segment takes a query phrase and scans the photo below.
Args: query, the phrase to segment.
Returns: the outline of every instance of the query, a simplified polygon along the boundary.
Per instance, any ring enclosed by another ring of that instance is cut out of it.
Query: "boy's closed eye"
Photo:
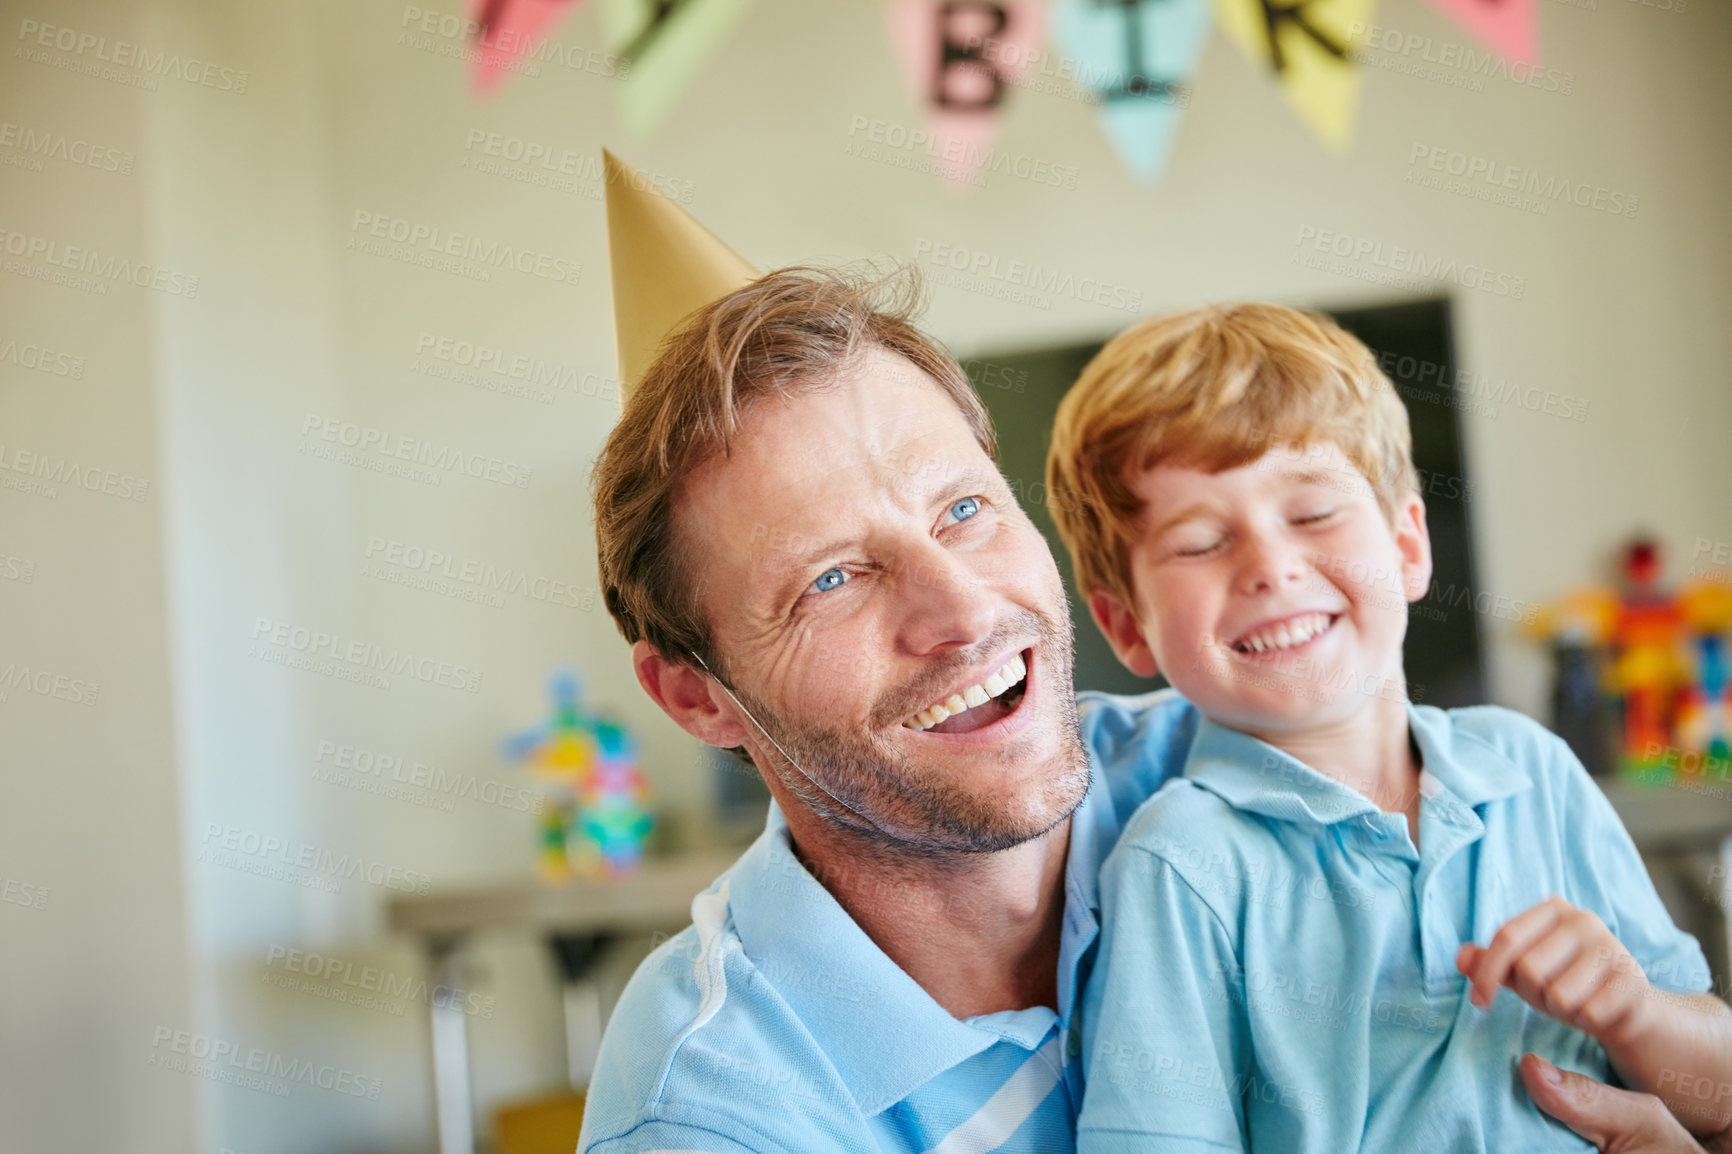
[[[1190,523],[1169,531],[1164,543],[1166,554],[1176,557],[1199,557],[1208,555],[1225,546],[1229,535],[1224,529],[1203,523]],[[1335,519],[1340,511],[1338,507],[1308,508],[1288,518],[1289,523],[1297,527],[1318,528],[1325,527]]]

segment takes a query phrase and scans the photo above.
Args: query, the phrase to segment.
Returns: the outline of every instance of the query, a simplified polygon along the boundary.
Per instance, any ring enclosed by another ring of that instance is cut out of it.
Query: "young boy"
[[[1082,1054],[1087,1088],[1078,1131],[1079,1151],[1519,1151],[1592,1149],[1531,1105],[1515,1067],[1524,1053],[1658,1095],[1693,1132],[1716,1133],[1732,1118],[1732,1011],[1712,997],[1700,947],[1671,923],[1614,811],[1561,740],[1527,718],[1494,706],[1446,711],[1408,702],[1401,653],[1408,607],[1430,584],[1430,548],[1404,407],[1365,346],[1327,320],[1282,308],[1252,305],[1159,317],[1117,337],[1092,361],[1059,409],[1048,466],[1049,506],[1073,557],[1079,589],[1123,664],[1143,677],[1161,673],[1205,715],[1180,778],[1134,815],[1102,871],[1103,935],[1084,1001]]]

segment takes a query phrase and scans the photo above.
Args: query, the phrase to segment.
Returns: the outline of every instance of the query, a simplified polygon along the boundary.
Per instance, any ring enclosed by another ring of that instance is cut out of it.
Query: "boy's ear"
[[[1159,674],[1158,664],[1146,640],[1136,615],[1111,590],[1097,589],[1090,594],[1088,600],[1091,616],[1110,644],[1119,660],[1133,673],[1143,678],[1153,678]]]
[[[1401,560],[1404,595],[1408,602],[1416,602],[1422,599],[1430,589],[1432,574],[1432,557],[1424,503],[1419,493],[1408,493],[1398,507],[1394,527],[1395,540]]]

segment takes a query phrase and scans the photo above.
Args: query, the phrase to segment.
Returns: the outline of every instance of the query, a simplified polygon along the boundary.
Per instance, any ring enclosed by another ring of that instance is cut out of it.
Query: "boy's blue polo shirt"
[[[773,807],[765,832],[730,870],[693,903],[693,926],[656,948],[633,976],[610,1019],[589,1091],[578,1150],[600,1154],[665,1151],[741,1152],[1065,1152],[1073,1149],[1077,1105],[1081,1099],[1079,1034],[1072,1013],[1098,936],[1096,876],[1125,819],[1181,766],[1200,717],[1186,701],[1165,691],[1133,698],[1079,694],[1079,712],[1091,759],[1091,788],[1072,820],[1060,960],[1058,1012],[1040,1006],[959,1020],[948,1013],[879,949],[792,853],[787,826]]]
[[[1088,1089],[1079,1123],[1080,1151],[1238,1150],[1328,1152],[1408,1150],[1515,1151],[1593,1149],[1531,1105],[1516,1065],[1527,1050],[1605,1081],[1610,1073],[1602,1047],[1502,990],[1488,1010],[1473,1008],[1454,960],[1464,941],[1484,945],[1507,920],[1555,894],[1599,915],[1660,988],[1701,993],[1710,983],[1698,943],[1672,924],[1613,809],[1561,740],[1520,714],[1492,707],[1446,711],[1408,705],[1411,733],[1422,760],[1419,847],[1413,847],[1404,818],[1258,740],[1205,720],[1200,724],[1184,775],[1133,817],[1101,873],[1104,931],[1082,1012]]]

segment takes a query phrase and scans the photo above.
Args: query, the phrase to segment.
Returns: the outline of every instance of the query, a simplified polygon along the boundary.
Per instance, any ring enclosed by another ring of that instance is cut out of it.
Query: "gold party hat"
[[[604,149],[607,225],[621,402],[652,362],[663,340],[691,313],[759,277],[758,271],[665,195],[654,189],[652,181]]]

